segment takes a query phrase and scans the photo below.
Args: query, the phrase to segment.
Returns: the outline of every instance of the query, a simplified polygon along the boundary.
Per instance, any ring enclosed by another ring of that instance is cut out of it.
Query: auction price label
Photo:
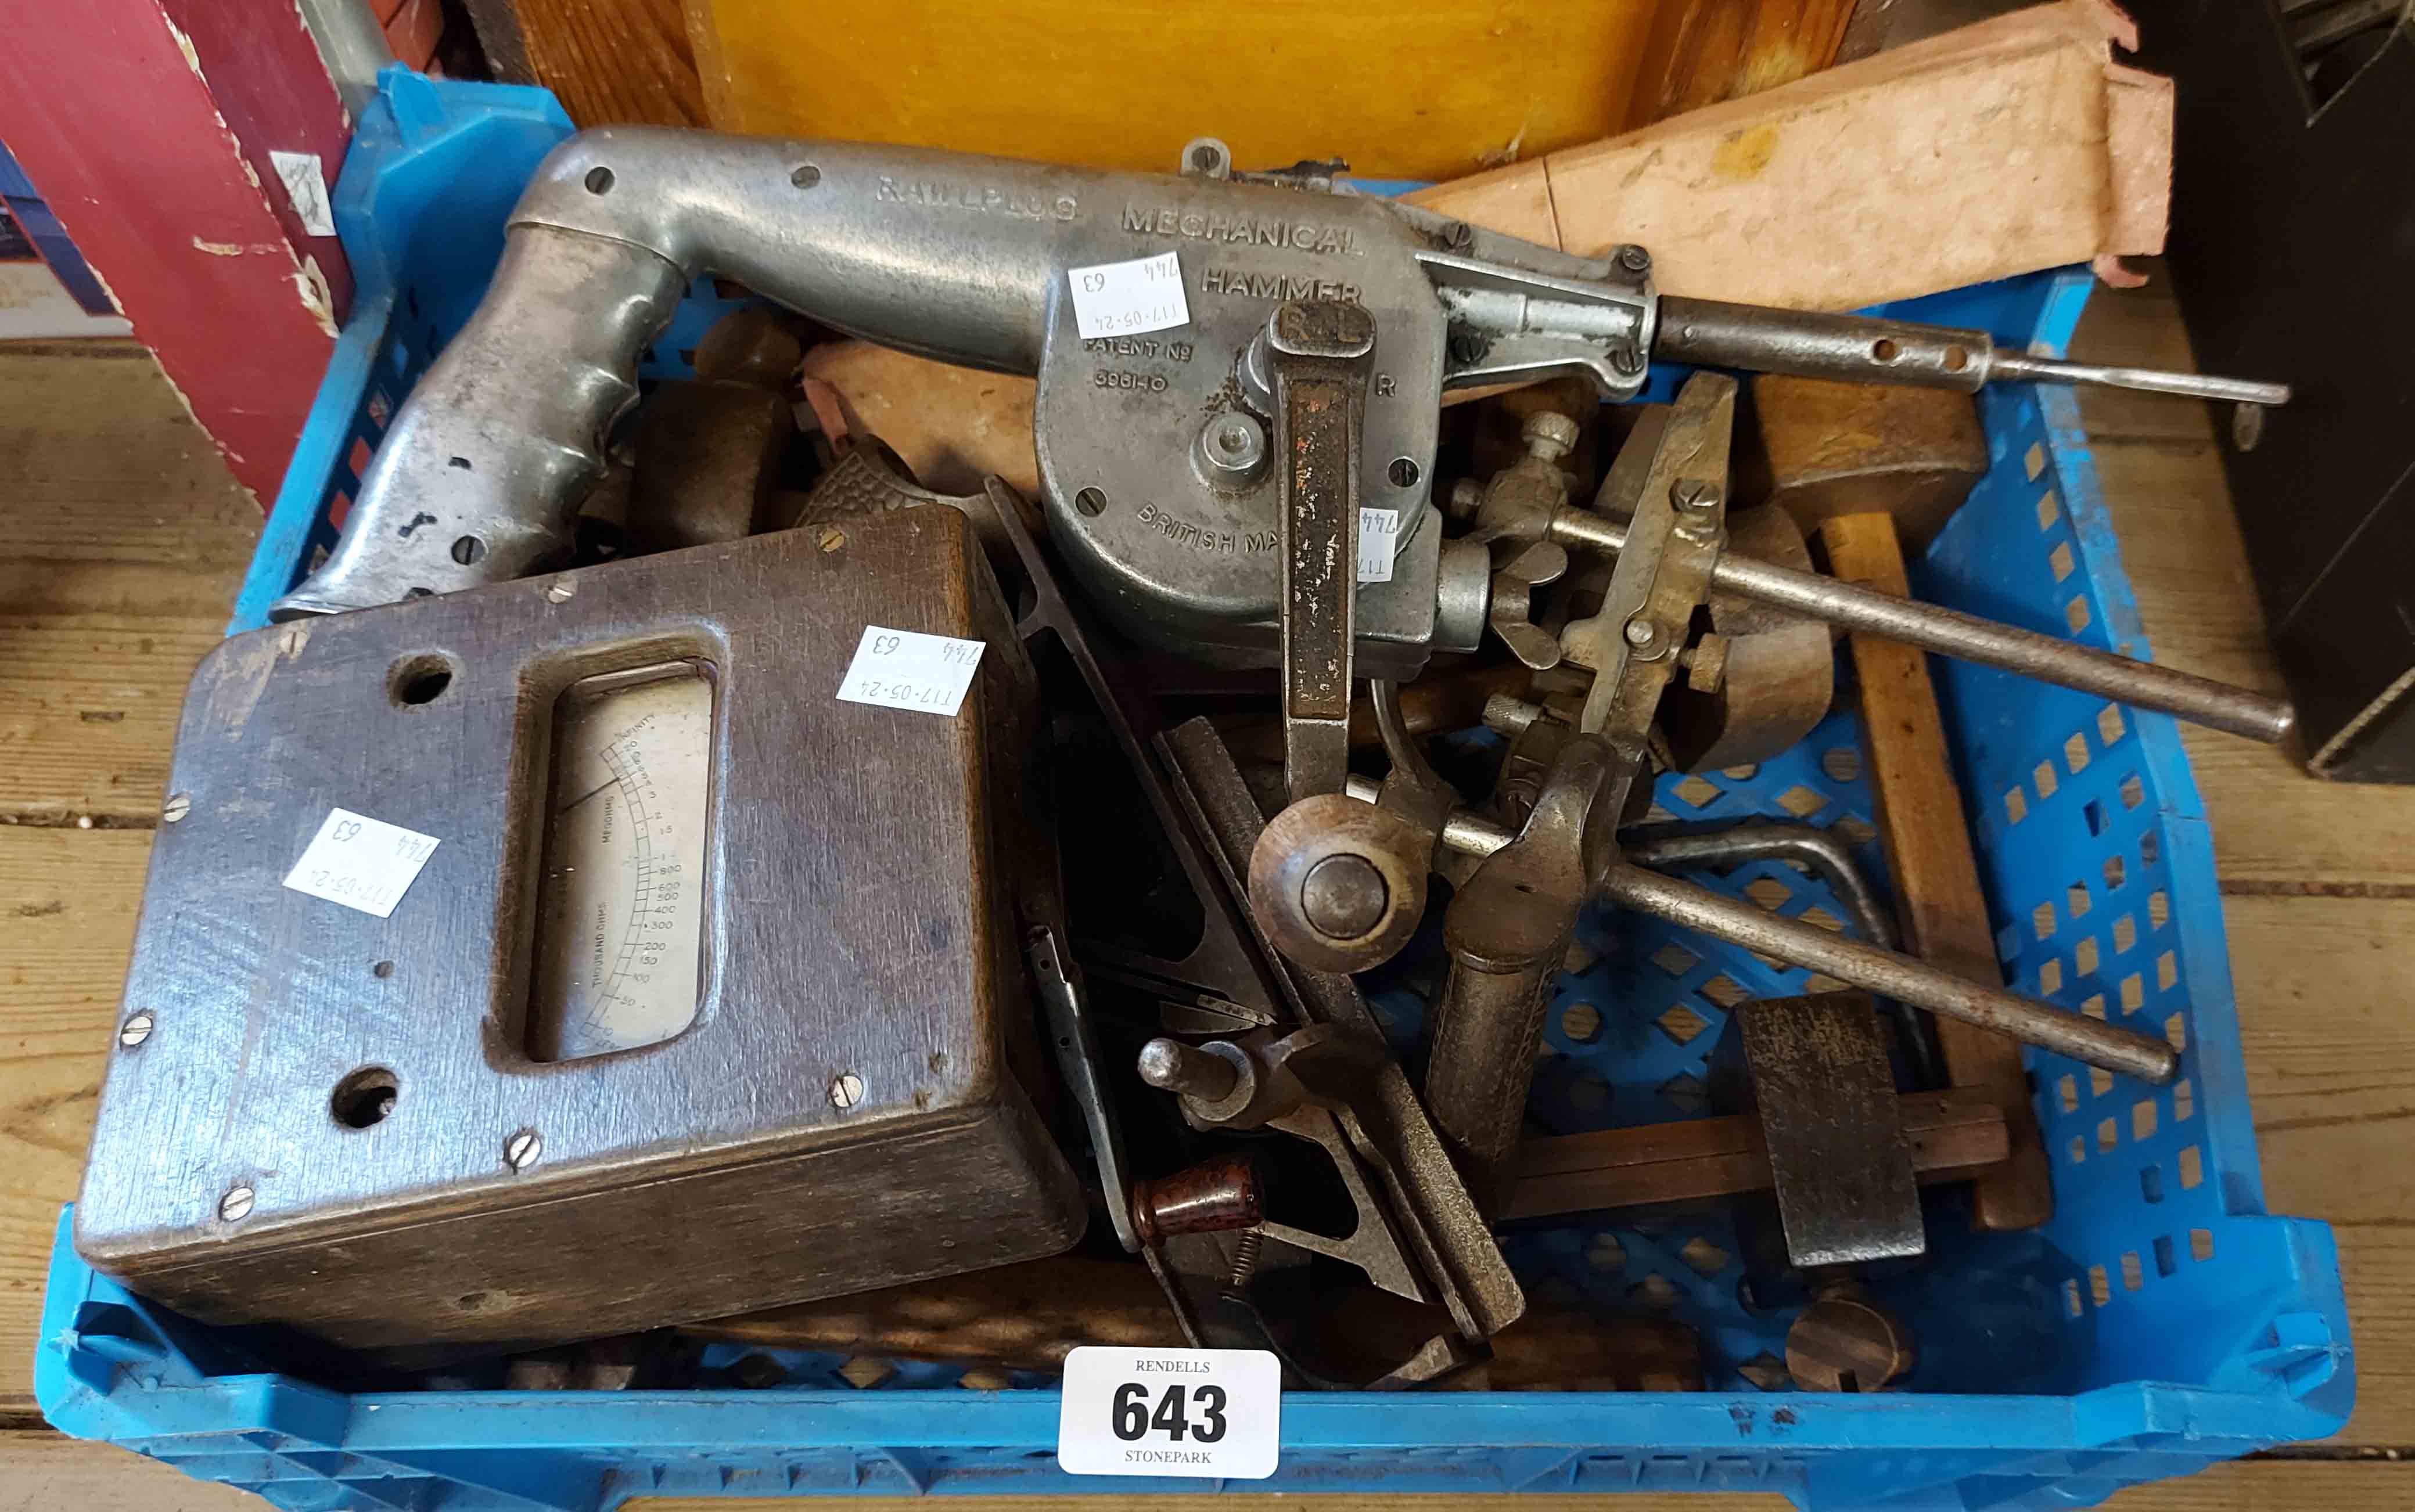
[[[1162,1349],[1084,1345],[1072,1351],[1065,1359],[1058,1453],[1058,1465],[1068,1474],[1264,1479],[1277,1469],[1280,1445],[1281,1367],[1275,1355],[1268,1351]]]
[[[1389,509],[1361,506],[1358,512],[1356,576],[1358,583],[1387,582],[1392,578],[1401,513]]]
[[[284,887],[384,919],[388,917],[440,844],[438,839],[341,808],[333,808],[283,881]]]
[[[1190,321],[1178,251],[1170,251],[1151,257],[1067,270],[1079,337],[1087,339],[1131,335],[1182,326]]]
[[[840,700],[929,712],[950,717],[956,716],[986,647],[984,642],[867,624],[835,696]]]

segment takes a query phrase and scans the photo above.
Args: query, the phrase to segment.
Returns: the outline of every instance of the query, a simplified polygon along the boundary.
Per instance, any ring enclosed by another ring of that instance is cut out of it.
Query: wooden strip
[[[909,7],[870,0],[831,0],[809,7],[748,0],[687,0],[713,126],[724,130],[898,142],[1097,167],[1171,172],[1182,144],[1202,132],[1222,136],[1242,167],[1270,167],[1340,155],[1363,175],[1436,180],[1603,137],[1622,127],[1658,0],[1431,0],[1409,16],[1386,0],[1332,0],[1310,10],[1237,8],[1219,0],[1172,0],[1069,11],[1055,0],[928,0]],[[576,7],[581,0],[514,0],[536,52],[536,7]]]
[[[1782,85],[1822,68],[1834,60],[1856,7],[1852,0],[1671,0],[1658,7],[1628,116],[1628,127],[1642,127],[1686,112]]]
[[[2125,24],[2101,0],[2067,0],[2018,12],[1634,131],[1420,193],[1418,203],[1581,255],[1598,256],[1623,241],[1647,246],[1662,292],[1800,307],[1843,309],[2048,267],[2161,249],[2161,197],[2139,197],[2134,165],[2168,152],[2170,108],[2138,74],[2109,64],[2108,39]]]
[[[467,0],[467,8],[483,46],[501,75],[517,82],[540,83],[553,91],[574,121],[582,127],[624,123],[682,126],[707,125],[704,97],[682,0]]]
[[[1849,637],[1857,681],[1872,795],[1907,950],[1944,970],[1990,985],[2002,986],[1988,915],[1925,652],[1901,643],[1858,634]],[[1955,1085],[1986,1089],[2004,1110],[2014,1153],[2002,1165],[1980,1175],[1974,1185],[1974,1217],[1982,1228],[2034,1228],[2053,1215],[2051,1174],[2038,1132],[2018,1041],[1939,1014],[1934,1021],[1948,1076]],[[1830,516],[1819,531],[1836,576],[1898,594],[1910,591],[1891,516]]]
[[[1758,1122],[1749,1116],[1730,1115],[1527,1141],[1519,1151],[1519,1169],[1500,1213],[1503,1220],[1708,1199],[1769,1189],[1774,1180]],[[2002,1111],[1980,1092],[1950,1089],[1900,1095],[1898,1105],[1917,1176],[1925,1183],[1964,1178],[2008,1158],[2010,1147]]]
[[[244,484],[262,500],[273,497],[333,348],[336,330],[324,263],[307,268],[280,221],[282,185],[260,178],[182,34],[154,0],[88,0],[46,9],[39,24],[13,25],[0,52],[0,133],[144,341],[154,349]],[[289,6],[284,18],[299,49],[247,57],[262,91],[305,85],[305,56],[319,92],[331,87]],[[94,129],[92,111],[99,101],[120,103],[109,129]]]

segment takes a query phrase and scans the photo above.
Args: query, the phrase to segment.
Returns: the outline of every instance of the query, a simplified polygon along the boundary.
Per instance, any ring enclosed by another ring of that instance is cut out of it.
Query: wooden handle
[[[1875,815],[1896,891],[1905,950],[1943,969],[1991,985],[2003,986],[1983,891],[1925,653],[1905,644],[1858,634],[1848,637],[1856,673]],[[2011,1141],[2010,1159],[1976,1178],[1974,1213],[1981,1228],[2002,1230],[2035,1227],[2052,1217],[2051,1175],[2017,1041],[1940,1016],[1935,1027],[1952,1085],[1986,1089],[2002,1109]],[[1907,574],[1893,518],[1882,513],[1829,516],[1819,527],[1833,576],[1884,591],[1909,595]]]

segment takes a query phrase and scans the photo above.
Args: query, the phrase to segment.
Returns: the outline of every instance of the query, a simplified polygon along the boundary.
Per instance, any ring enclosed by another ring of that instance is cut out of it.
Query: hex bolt
[[[1239,1072],[1230,1062],[1216,1055],[1195,1049],[1172,1039],[1162,1037],[1150,1040],[1140,1052],[1137,1063],[1138,1073],[1147,1085],[1211,1102],[1229,1098],[1238,1082]]]
[[[156,1017],[150,1010],[142,1010],[128,1016],[122,1025],[118,1033],[118,1040],[122,1047],[130,1049],[140,1046],[149,1038],[156,1025]]]
[[[1212,1159],[1159,1180],[1135,1184],[1130,1193],[1133,1231],[1145,1245],[1155,1245],[1167,1236],[1255,1228],[1264,1219],[1258,1173],[1248,1155],[1230,1155]]]
[[[230,1222],[240,1221],[253,1212],[256,1197],[254,1189],[248,1185],[239,1184],[229,1189],[221,1197],[218,1205],[218,1214],[222,1220]]]
[[[180,792],[170,795],[162,806],[161,816],[163,821],[172,824],[179,822],[189,814],[192,804],[188,794]]]
[[[1381,924],[1391,898],[1381,872],[1362,856],[1334,853],[1316,862],[1301,880],[1300,911],[1309,925],[1332,940],[1354,940],[1365,936]]]
[[[848,1070],[833,1078],[829,1086],[828,1092],[830,1100],[834,1106],[841,1109],[849,1109],[861,1103],[864,1095],[864,1083],[859,1074]]]
[[[506,1166],[515,1171],[524,1171],[540,1158],[543,1150],[543,1141],[538,1131],[532,1129],[522,1129],[510,1135],[505,1142],[503,1152]]]

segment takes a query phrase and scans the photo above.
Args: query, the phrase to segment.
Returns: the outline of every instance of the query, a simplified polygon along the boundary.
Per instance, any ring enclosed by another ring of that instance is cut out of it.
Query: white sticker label
[[[1264,1479],[1277,1469],[1280,1446],[1281,1367],[1272,1352],[1083,1346],[1065,1357],[1058,1455],[1059,1465],[1068,1474]]]
[[[1360,583],[1390,581],[1392,576],[1400,516],[1398,511],[1362,506],[1358,512],[1357,560],[1357,580]]]
[[[307,233],[313,236],[333,236],[336,231],[321,158],[317,154],[274,151],[269,154],[275,170],[285,187],[289,199]]]
[[[951,717],[956,716],[985,649],[985,642],[867,625],[835,697],[841,700],[930,712]]]
[[[435,838],[347,810],[334,808],[282,883],[284,887],[384,919],[389,917],[441,842]]]
[[[1148,332],[1182,326],[1190,320],[1178,251],[1169,251],[1157,256],[1068,270],[1079,337],[1086,339]]]

